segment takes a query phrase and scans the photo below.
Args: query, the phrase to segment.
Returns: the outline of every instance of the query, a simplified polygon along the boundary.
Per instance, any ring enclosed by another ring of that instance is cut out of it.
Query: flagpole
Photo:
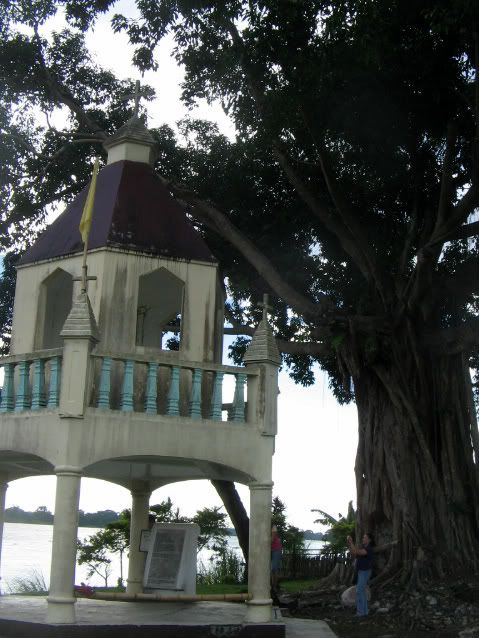
[[[88,274],[87,257],[90,229],[92,220],[96,187],[96,183],[99,167],[99,161],[97,157],[94,165],[92,178],[80,222],[79,230],[83,241],[83,254],[82,265],[81,288],[81,293],[87,293],[87,288]]]
[[[87,293],[87,273],[88,269],[87,262],[88,240],[88,235],[84,244],[83,255],[82,268],[81,289],[81,293]]]

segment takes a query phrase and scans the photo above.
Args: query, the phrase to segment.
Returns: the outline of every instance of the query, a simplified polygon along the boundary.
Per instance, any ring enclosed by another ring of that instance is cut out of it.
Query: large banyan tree
[[[185,67],[184,99],[192,104],[199,98],[219,100],[236,125],[237,139],[229,141],[207,122],[183,121],[180,143],[166,126],[154,131],[161,149],[157,168],[220,259],[227,282],[229,331],[241,335],[232,351],[238,357],[258,316],[255,304],[264,291],[270,293],[273,306],[271,318],[286,367],[299,383],[312,384],[314,363],[328,372],[333,390],[340,401],[356,401],[359,421],[359,441],[356,464],[358,527],[375,532],[380,542],[398,541],[388,556],[382,576],[399,572],[407,579],[421,565],[425,575],[476,564],[479,533],[478,429],[474,393],[477,389],[479,282],[479,4],[473,1],[341,0],[137,0],[134,15],[114,15],[111,28],[128,33],[139,70],[155,69],[155,48],[165,35],[173,35],[177,60]],[[115,9],[115,0],[40,0],[32,3],[4,2],[0,67],[5,80],[2,90],[2,127],[13,123],[6,157],[20,158],[4,183],[3,245],[19,245],[48,202],[73,194],[86,180],[85,161],[128,111],[120,95],[133,88],[91,64],[81,36],[101,12]],[[62,105],[71,116],[63,131],[36,128],[15,110],[15,104],[39,104],[45,112]],[[70,29],[47,40],[41,26],[56,10],[63,11]],[[18,136],[29,137],[28,151],[18,143]],[[11,64],[16,55],[20,73]],[[20,33],[14,21],[24,23]]]

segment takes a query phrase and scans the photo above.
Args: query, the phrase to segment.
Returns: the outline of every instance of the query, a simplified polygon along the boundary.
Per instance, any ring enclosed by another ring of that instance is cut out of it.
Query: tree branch
[[[161,180],[165,185],[178,198],[194,207],[193,215],[208,226],[233,245],[257,271],[259,275],[265,279],[278,296],[284,300],[300,314],[303,314],[310,319],[316,319],[333,308],[332,304],[325,294],[321,300],[314,302],[307,298],[286,282],[273,265],[258,249],[227,217],[211,204],[201,199],[194,193],[185,188],[171,182],[160,176]]]
[[[367,265],[357,247],[354,238],[347,227],[332,216],[329,210],[321,204],[317,197],[312,192],[297,173],[283,151],[280,144],[276,141],[272,141],[273,149],[279,163],[291,184],[301,198],[320,221],[329,231],[337,237],[344,250],[353,260],[367,281],[371,278]]]
[[[92,144],[96,142],[102,142],[104,139],[96,136],[95,137],[91,137],[74,139],[61,146],[53,155],[49,157],[42,171],[41,176],[45,175],[48,169],[55,160],[65,152],[67,151],[72,144]]]
[[[449,354],[454,354],[462,352],[467,352],[476,349],[479,345],[479,318],[471,318],[470,320],[456,327],[452,327],[437,331],[424,337],[424,344],[432,349]]]
[[[384,303],[387,297],[386,287],[374,262],[374,257],[359,226],[355,221],[346,204],[345,198],[341,195],[339,186],[333,176],[332,172],[326,164],[325,151],[319,153],[322,170],[332,200],[340,216],[340,220],[335,219],[327,208],[322,205],[295,170],[282,149],[282,144],[278,138],[272,136],[270,143],[281,167],[292,185],[309,208],[326,228],[336,236],[345,251],[353,260],[367,281],[374,280]],[[264,121],[267,122],[264,94],[256,80],[244,42],[234,24],[229,21],[226,26],[239,53],[240,63],[247,79],[250,90],[259,112]]]
[[[479,235],[479,222],[472,222],[472,223],[461,226],[447,234],[440,236],[436,241],[442,243],[462,239],[466,239],[473,236]]]
[[[330,353],[332,349],[330,344],[315,342],[303,342],[289,341],[278,338],[276,338],[276,343],[280,352],[287,354],[304,354],[314,356],[318,356]],[[256,329],[249,326],[238,326],[233,328],[224,328],[222,333],[229,335],[240,335],[253,336]]]
[[[32,202],[31,206],[35,209],[41,209],[48,205],[61,199],[66,196],[78,193],[78,186],[76,183],[75,185],[67,188],[39,202]],[[9,217],[8,224],[13,223],[22,219],[26,216],[20,212],[13,210]]]
[[[473,183],[462,198],[453,209],[449,218],[442,228],[438,229],[436,237],[432,237],[429,244],[431,246],[440,241],[446,241],[445,237],[459,229],[463,223],[467,221],[468,216],[479,206],[479,188]]]
[[[454,158],[454,153],[457,137],[457,129],[454,122],[449,122],[447,129],[446,140],[446,146],[443,164],[438,210],[435,227],[432,234],[434,236],[438,229],[445,224],[451,210],[452,188],[452,177]]]
[[[353,239],[355,250],[358,254],[359,260],[358,265],[363,264],[362,269],[366,279],[372,278],[386,308],[387,307],[389,295],[382,275],[377,266],[375,258],[367,239],[358,223],[356,221],[336,178],[335,178],[327,159],[327,152],[325,148],[318,145],[318,149],[321,167],[323,175],[331,197],[337,210],[340,215],[345,226]]]
[[[103,129],[92,117],[88,115],[83,107],[77,101],[68,89],[65,88],[51,72],[44,58],[42,43],[36,27],[33,39],[37,42],[38,61],[47,84],[52,94],[52,97],[69,108],[71,112],[75,114],[79,122],[86,126],[89,130],[103,139],[107,139],[107,135]]]
[[[444,158],[440,200],[438,206],[437,220],[431,235],[424,246],[418,251],[416,268],[411,277],[412,286],[408,303],[409,307],[414,307],[432,282],[432,275],[447,237],[457,230],[479,203],[479,191],[473,183],[454,208],[450,209],[450,198],[452,197],[451,178],[453,167],[453,150],[456,138],[453,127],[448,127],[445,156]]]

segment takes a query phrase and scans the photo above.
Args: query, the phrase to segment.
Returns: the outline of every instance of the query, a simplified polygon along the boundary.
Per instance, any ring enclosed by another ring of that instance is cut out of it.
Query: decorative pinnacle
[[[100,341],[100,337],[98,328],[89,298],[86,292],[82,291],[74,301],[71,309],[60,334],[64,338],[85,338],[96,342]]]
[[[244,363],[263,363],[268,362],[273,364],[279,366],[281,362],[281,357],[277,347],[276,341],[267,317],[268,311],[272,309],[268,304],[268,295],[264,294],[262,303],[257,305],[262,308],[263,314],[262,319],[257,327],[243,359]]]

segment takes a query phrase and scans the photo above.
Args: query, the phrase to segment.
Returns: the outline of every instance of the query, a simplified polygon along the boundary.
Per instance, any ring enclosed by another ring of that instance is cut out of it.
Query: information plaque
[[[152,527],[145,569],[144,582],[145,590],[160,590],[179,593],[180,592],[191,594],[196,592],[196,566],[197,540],[199,533],[199,528],[196,524],[170,523],[157,523]]]

